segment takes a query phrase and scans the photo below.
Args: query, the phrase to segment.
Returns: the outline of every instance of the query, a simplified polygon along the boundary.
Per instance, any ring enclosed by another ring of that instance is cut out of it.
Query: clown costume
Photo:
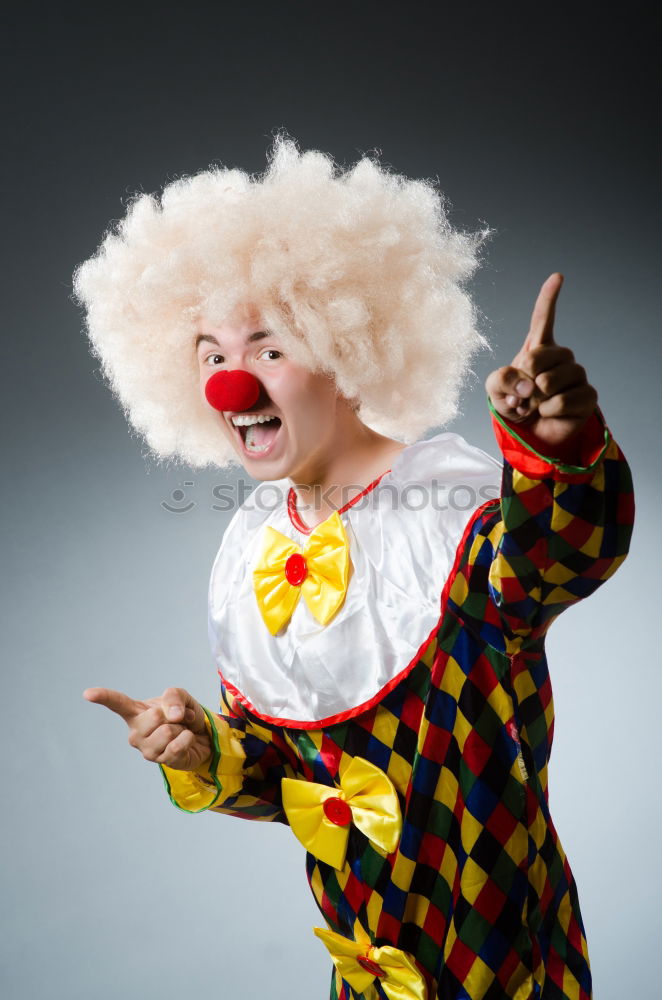
[[[560,284],[550,280],[529,337],[513,365],[490,378],[486,404],[500,454],[498,461],[451,431],[437,431],[452,418],[471,355],[485,345],[465,283],[488,231],[472,236],[452,229],[433,185],[392,175],[367,158],[344,174],[325,156],[278,136],[269,169],[261,179],[219,168],[172,183],[159,198],[141,195],[74,280],[94,351],[130,422],[159,457],[224,468],[238,459],[260,483],[231,518],[213,563],[209,589],[209,639],[220,679],[220,707],[184,702],[174,727],[157,698],[147,705],[99,688],[87,695],[125,717],[135,745],[160,768],[170,798],[179,809],[288,824],[305,851],[307,877],[321,915],[314,932],[330,953],[332,1000],[587,1000],[592,996],[589,957],[575,881],[550,815],[547,782],[555,713],[544,642],[551,621],[610,577],[627,555],[634,512],[629,467],[571,353],[552,341],[553,308]],[[308,516],[302,502],[303,462],[289,461],[307,431],[288,401],[283,355],[305,372],[322,373],[382,450],[350,494]],[[233,365],[222,352],[224,324],[238,315],[255,319],[234,328],[251,334]],[[571,434],[551,438],[553,420],[574,420]],[[533,384],[519,393],[508,380],[513,372]],[[155,751],[154,732],[166,734]]]

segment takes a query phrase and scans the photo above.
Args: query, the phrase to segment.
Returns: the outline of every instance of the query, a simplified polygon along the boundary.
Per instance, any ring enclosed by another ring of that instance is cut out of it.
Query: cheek
[[[322,444],[328,437],[333,427],[335,420],[335,410],[334,399],[317,387],[310,392],[297,415],[297,421],[298,433],[301,440],[306,442],[306,447],[314,448]]]
[[[335,412],[335,388],[328,379],[294,366],[284,367],[270,378],[265,377],[264,383],[268,393],[281,410],[287,422],[288,418],[294,433],[296,427],[296,436],[307,441],[319,440],[321,430],[326,427],[333,421]]]
[[[285,391],[291,410],[303,414],[309,415],[311,420],[317,420],[322,415],[328,412],[333,404],[327,386],[309,378],[299,380],[290,384]]]

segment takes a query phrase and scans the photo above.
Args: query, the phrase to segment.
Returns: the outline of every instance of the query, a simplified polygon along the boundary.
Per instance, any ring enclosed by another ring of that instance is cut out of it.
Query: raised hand
[[[205,722],[205,714],[201,705],[184,689],[168,688],[160,697],[141,701],[135,700],[121,692],[98,687],[86,689],[82,694],[88,701],[103,705],[123,718],[129,728],[128,742],[141,752],[146,760],[159,763],[175,769],[192,770],[208,762],[211,757],[212,746]]]
[[[545,446],[552,448],[560,446],[579,431],[594,411],[598,396],[594,387],[588,383],[585,369],[575,362],[574,354],[569,348],[559,346],[554,339],[554,322],[556,302],[563,282],[563,276],[555,272],[543,283],[534,307],[528,334],[520,350],[511,363],[492,372],[486,380],[485,387],[494,407],[501,416],[510,422],[523,425]]]

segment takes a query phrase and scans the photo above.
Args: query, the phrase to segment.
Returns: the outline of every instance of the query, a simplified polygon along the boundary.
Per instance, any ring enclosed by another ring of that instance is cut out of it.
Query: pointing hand
[[[560,346],[554,341],[554,322],[556,302],[563,282],[563,275],[554,273],[543,283],[533,310],[529,331],[520,350],[511,363],[492,372],[486,380],[485,387],[494,407],[500,415],[511,423],[523,425],[539,439],[542,445],[551,448],[558,447],[579,431],[594,411],[598,396],[594,387],[588,383],[585,369],[575,362],[574,354],[569,348]]]
[[[208,762],[211,757],[212,747],[205,721],[205,714],[201,705],[184,689],[169,688],[159,697],[142,701],[134,700],[122,692],[96,687],[87,689],[82,693],[88,701],[103,705],[123,718],[129,728],[128,742],[141,752],[146,760],[159,763],[175,769],[192,770]]]

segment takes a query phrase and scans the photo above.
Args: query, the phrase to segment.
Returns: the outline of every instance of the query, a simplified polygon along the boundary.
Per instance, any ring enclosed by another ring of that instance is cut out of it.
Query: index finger
[[[554,343],[554,326],[556,302],[558,298],[564,278],[562,274],[555,272],[547,278],[541,287],[532,314],[529,332],[524,345],[525,351],[544,345]]]
[[[146,706],[141,702],[134,700],[124,693],[110,689],[95,687],[84,690],[83,695],[88,701],[103,705],[120,716],[127,722],[145,710]]]

